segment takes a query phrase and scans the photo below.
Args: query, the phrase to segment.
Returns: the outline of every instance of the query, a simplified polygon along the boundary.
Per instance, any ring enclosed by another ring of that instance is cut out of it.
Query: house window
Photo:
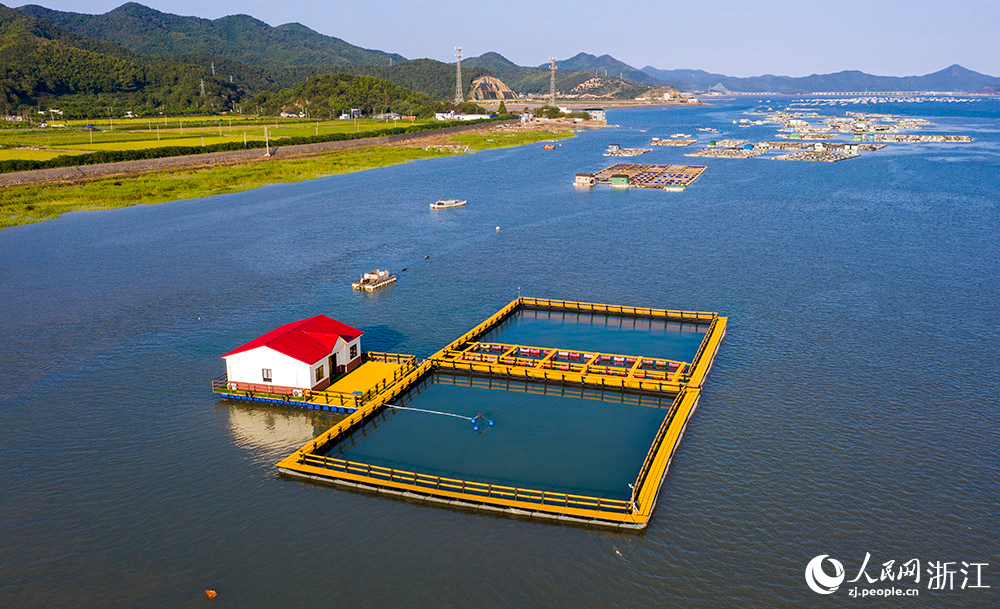
[[[355,344],[350,346],[350,359],[352,360],[357,357],[358,353],[358,345]]]
[[[315,381],[317,382],[321,381],[324,377],[324,366],[320,365],[316,370],[315,375]]]
[[[262,378],[264,383],[272,383],[272,369],[262,369]]]

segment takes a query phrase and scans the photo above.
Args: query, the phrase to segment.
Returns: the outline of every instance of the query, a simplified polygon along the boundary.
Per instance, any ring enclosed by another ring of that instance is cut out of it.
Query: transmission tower
[[[464,100],[464,96],[462,83],[461,66],[461,52],[462,48],[460,45],[455,47],[455,55],[457,60],[456,67],[456,81],[455,104],[461,104]]]
[[[554,106],[556,102],[556,84],[555,86],[556,78],[556,57],[551,55],[550,60],[551,64],[550,79],[550,105]]]

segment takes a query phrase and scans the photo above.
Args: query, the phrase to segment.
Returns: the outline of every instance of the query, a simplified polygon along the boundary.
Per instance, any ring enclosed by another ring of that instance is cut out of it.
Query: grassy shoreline
[[[396,147],[383,145],[301,158],[168,171],[159,171],[101,178],[78,183],[43,184],[5,187],[0,190],[0,229],[52,219],[66,212],[118,208],[141,204],[152,204],[249,190],[268,184],[297,182],[320,177],[383,167],[419,159],[452,156],[454,152],[408,147]],[[533,131],[513,134],[501,133],[459,134],[450,138],[456,143],[467,144],[477,150],[515,146],[574,136],[571,132]]]

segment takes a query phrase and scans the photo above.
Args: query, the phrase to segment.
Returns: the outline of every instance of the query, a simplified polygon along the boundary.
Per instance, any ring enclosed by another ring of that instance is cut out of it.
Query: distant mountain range
[[[932,91],[977,92],[985,87],[1000,86],[1000,78],[979,73],[965,68],[956,64],[937,72],[921,76],[894,77],[873,75],[858,71],[844,71],[828,74],[816,74],[804,77],[795,77],[768,75],[742,78],[710,73],[700,70],[662,70],[647,65],[642,71],[660,80],[668,82],[683,90],[707,90],[714,87],[735,92],[776,92],[795,93],[828,92],[901,91]]]
[[[409,60],[401,55],[358,47],[338,38],[323,35],[295,22],[274,27],[247,15],[234,15],[213,20],[165,13],[131,1],[107,13],[95,15],[53,10],[36,5],[28,5],[15,9],[26,16],[42,20],[78,36],[113,44],[138,54],[156,57],[167,56],[174,60],[208,67],[214,65],[217,75],[233,75],[236,82],[251,92],[290,87],[312,76],[333,72],[344,72],[374,76],[438,99],[452,98],[454,90],[454,64],[428,59]],[[557,91],[568,92],[595,76],[591,71],[609,74],[589,90],[630,98],[645,91],[635,80],[654,81],[652,77],[609,57],[598,58],[583,53],[560,64],[557,76]],[[519,93],[545,94],[549,89],[549,69],[518,66],[497,53],[487,53],[479,57],[463,59],[464,91],[470,91],[472,79],[487,75],[495,76]]]
[[[557,60],[557,69],[570,71],[587,70],[610,76],[615,76],[651,86],[661,86],[671,84],[644,71],[639,70],[611,56],[606,54],[599,57],[591,54],[582,52],[566,60]],[[543,68],[549,68],[548,64],[543,64]]]
[[[454,92],[454,64],[428,59],[408,59],[399,54],[359,47],[295,23],[273,27],[248,15],[234,15],[212,20],[166,13],[132,2],[100,15],[58,11],[31,4],[13,10],[0,4],[0,112],[19,112],[56,103],[72,112],[85,115],[108,112],[115,105],[139,112],[162,111],[176,112],[230,109],[245,103],[270,108],[270,100],[287,100],[303,106],[318,103],[294,96],[316,91],[331,92],[338,86],[369,87],[371,80],[338,78],[321,80],[282,96],[280,92],[297,86],[314,77],[335,73],[374,77],[437,100],[450,100]],[[698,70],[661,70],[647,65],[642,71],[609,55],[580,54],[557,62],[556,90],[563,97],[628,99],[671,92],[663,87],[671,85],[683,90],[724,90],[742,92],[887,91],[929,90],[994,93],[1000,90],[1000,78],[981,74],[956,65],[925,76],[885,77],[850,71],[798,78],[766,75],[742,79]],[[519,94],[546,95],[550,88],[550,66],[520,66],[495,51],[463,60],[463,90],[469,93],[474,78],[494,75]],[[410,97],[396,89],[380,88],[385,94],[427,108],[426,100]]]

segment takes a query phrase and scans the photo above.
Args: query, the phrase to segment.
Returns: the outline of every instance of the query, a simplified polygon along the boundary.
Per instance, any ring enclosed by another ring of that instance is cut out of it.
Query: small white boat
[[[672,138],[687,138],[691,137],[691,134],[677,133],[671,135]]]
[[[430,204],[430,209],[443,209],[462,206],[466,205],[467,201],[466,200],[450,199],[442,199]]]

